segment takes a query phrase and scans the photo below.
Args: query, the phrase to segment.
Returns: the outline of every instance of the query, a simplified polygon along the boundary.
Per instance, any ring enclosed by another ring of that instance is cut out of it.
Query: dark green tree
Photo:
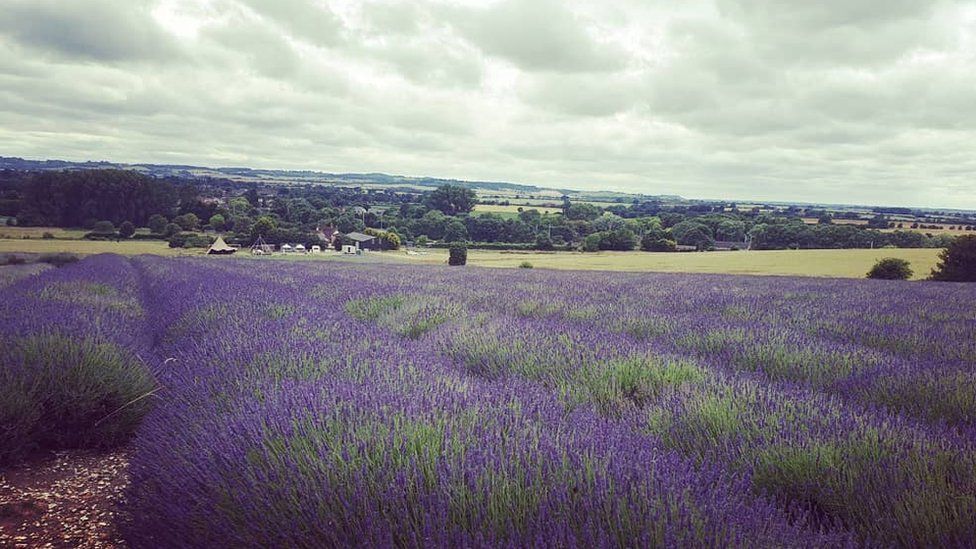
[[[444,242],[463,242],[468,240],[468,232],[464,224],[455,220],[450,223],[447,228],[444,235]]]
[[[162,234],[168,222],[167,218],[162,215],[158,214],[153,214],[148,220],[147,225],[151,232],[155,234]]]
[[[220,214],[214,214],[209,220],[209,224],[214,230],[219,231],[223,230],[225,228],[226,220],[224,216]]]
[[[173,223],[169,223],[163,228],[162,235],[167,238],[171,238],[171,237],[180,233],[182,229],[179,224]]]
[[[112,222],[107,220],[103,220],[96,223],[93,227],[93,232],[101,234],[109,234],[115,232],[115,228]]]
[[[976,235],[966,235],[958,237],[945,249],[940,254],[938,264],[931,274],[930,279],[940,281],[967,282],[976,282]]]
[[[455,244],[450,247],[448,264],[452,266],[461,266],[466,265],[467,257],[467,247],[462,244]]]
[[[135,228],[134,224],[128,221],[124,221],[120,226],[118,231],[120,236],[124,238],[128,238],[135,234]]]
[[[875,279],[894,280],[906,280],[912,277],[913,271],[910,266],[909,262],[903,259],[888,257],[879,260],[871,269],[867,274],[867,278]]]
[[[477,203],[477,198],[474,191],[464,187],[453,185],[444,185],[432,191],[425,201],[427,206],[433,209],[437,209],[446,215],[454,216],[471,212]]]

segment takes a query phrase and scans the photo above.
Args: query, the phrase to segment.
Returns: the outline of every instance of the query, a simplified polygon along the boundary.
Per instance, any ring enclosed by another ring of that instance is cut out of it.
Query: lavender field
[[[72,265],[12,279],[0,292],[0,465],[39,449],[132,445],[124,536],[132,547],[515,546],[730,546],[753,547],[916,546],[968,547],[976,544],[976,286],[950,283],[458,268],[371,264],[96,256]]]

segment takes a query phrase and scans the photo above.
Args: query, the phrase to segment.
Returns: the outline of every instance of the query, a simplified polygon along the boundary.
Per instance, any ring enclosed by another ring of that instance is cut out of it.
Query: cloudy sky
[[[714,198],[787,200],[976,208],[976,0],[615,0],[381,0],[0,0],[0,156],[372,172],[507,181],[582,189],[606,189]]]

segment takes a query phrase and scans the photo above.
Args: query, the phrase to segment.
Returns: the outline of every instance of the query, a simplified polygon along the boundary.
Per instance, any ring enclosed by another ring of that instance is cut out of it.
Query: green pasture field
[[[0,226],[0,239],[41,239],[45,233],[50,233],[55,239],[81,239],[88,231],[81,229],[67,229],[55,227],[20,227]]]

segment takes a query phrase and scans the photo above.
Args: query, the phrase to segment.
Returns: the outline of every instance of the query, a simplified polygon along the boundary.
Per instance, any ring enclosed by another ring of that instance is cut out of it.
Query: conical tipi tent
[[[223,255],[236,253],[237,249],[227,245],[222,236],[218,236],[207,252],[208,255]]]

